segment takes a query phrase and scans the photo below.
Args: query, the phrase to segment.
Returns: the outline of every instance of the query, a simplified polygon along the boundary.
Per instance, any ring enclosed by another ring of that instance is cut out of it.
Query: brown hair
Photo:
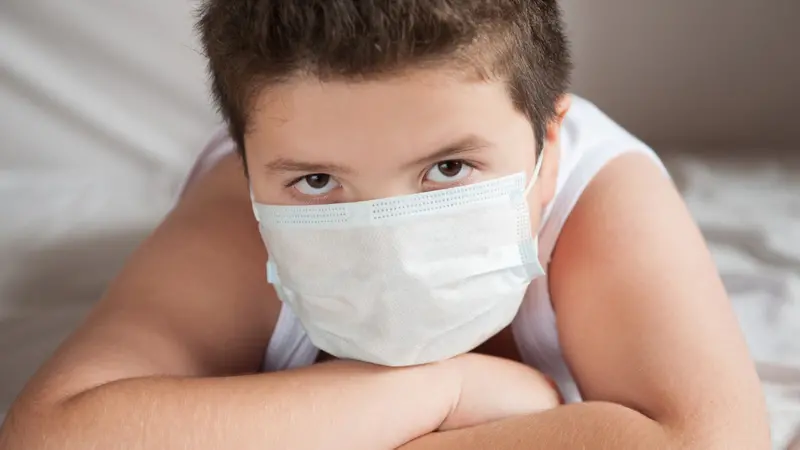
[[[245,135],[253,100],[266,86],[299,75],[312,75],[323,80],[336,79],[355,80],[395,75],[404,70],[427,66],[455,66],[467,68],[482,77],[500,77],[507,82],[513,102],[530,119],[536,135],[537,147],[541,149],[547,123],[554,116],[556,100],[567,90],[571,65],[557,0],[203,0],[197,26],[208,62],[213,98],[243,156]]]

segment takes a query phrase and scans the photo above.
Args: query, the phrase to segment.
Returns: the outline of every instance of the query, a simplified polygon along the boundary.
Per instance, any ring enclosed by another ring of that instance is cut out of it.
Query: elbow
[[[0,426],[0,450],[20,450],[25,449],[38,450],[37,447],[29,445],[29,443],[25,442],[26,436],[32,434],[24,430],[29,427],[25,425],[24,415],[13,409],[12,409],[5,418],[3,422]]]
[[[754,421],[747,425],[738,427],[724,426],[707,427],[675,430],[671,433],[673,442],[678,444],[670,448],[685,450],[772,450],[772,442],[768,422]]]
[[[755,439],[753,436],[734,436],[726,435],[724,436],[706,436],[701,439],[691,440],[693,441],[680,440],[681,444],[671,448],[685,450],[772,450],[771,439],[759,437]]]
[[[765,402],[754,396],[752,401],[731,401],[733,396],[723,397],[723,401],[709,402],[697,401],[692,409],[686,409],[668,416],[654,417],[662,426],[674,444],[673,448],[689,450],[769,450],[773,449],[769,416]]]
[[[54,413],[45,406],[32,407],[20,404],[14,404],[0,427],[0,450],[48,450],[57,448],[64,449],[64,442],[59,443],[53,437],[55,431],[52,425],[59,422],[51,417]]]
[[[772,444],[769,431],[763,431],[752,428],[730,433],[711,433],[701,442],[688,447],[693,450],[772,450]]]

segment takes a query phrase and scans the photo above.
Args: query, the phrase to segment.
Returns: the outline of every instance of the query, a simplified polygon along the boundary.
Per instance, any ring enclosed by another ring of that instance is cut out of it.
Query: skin
[[[0,449],[155,448],[405,448],[409,449],[444,448],[614,448],[769,449],[765,407],[753,365],[705,244],[673,186],[650,160],[631,153],[612,160],[590,184],[565,225],[549,267],[549,283],[565,355],[587,402],[558,408],[547,381],[535,371],[511,360],[518,356],[506,329],[479,349],[504,358],[471,354],[427,366],[393,369],[352,362],[333,362],[275,374],[256,374],[281,306],[264,278],[265,253],[252,216],[247,183],[235,158],[227,158],[190,188],[175,210],[135,255],[88,320],[38,373],[14,406],[0,436]],[[266,90],[259,99],[246,140],[250,178],[257,201],[274,204],[313,204],[365,200],[445,188],[533,169],[536,159],[532,127],[513,106],[501,81],[467,81],[447,71],[419,71],[398,78],[361,83],[330,82],[302,79]],[[568,96],[557,104],[558,115],[548,124],[542,172],[529,198],[533,228],[554,192],[561,122],[569,107]],[[453,155],[440,152],[469,136],[479,143]]]

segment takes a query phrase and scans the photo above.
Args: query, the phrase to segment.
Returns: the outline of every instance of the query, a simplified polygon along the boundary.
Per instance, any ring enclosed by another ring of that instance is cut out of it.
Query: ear
[[[543,206],[551,202],[555,194],[559,166],[561,147],[561,142],[560,138],[563,121],[570,108],[572,103],[572,98],[568,93],[559,98],[555,106],[555,115],[547,124],[543,150],[540,157],[544,158],[540,175],[541,178],[540,199]]]

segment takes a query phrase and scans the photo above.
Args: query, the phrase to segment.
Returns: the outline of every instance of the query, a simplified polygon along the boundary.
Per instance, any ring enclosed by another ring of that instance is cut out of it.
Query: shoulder
[[[265,279],[266,256],[250,206],[247,185],[240,162],[233,155],[226,156],[189,186],[174,209],[133,254],[84,324],[67,341],[36,377],[33,390],[48,386],[37,395],[55,396],[119,379],[160,374],[179,376],[214,376],[252,372],[258,370],[280,310],[280,303]]]
[[[589,183],[563,226],[550,263],[549,282],[562,350],[586,400],[614,402],[636,410],[665,425],[677,428],[684,438],[724,442],[751,439],[753,444],[764,436],[766,415],[757,377],[744,340],[707,246],[675,186],[653,159],[640,152],[624,153],[607,163]],[[749,427],[758,431],[744,432]]]
[[[540,233],[543,254],[549,259],[568,219],[589,186],[613,162],[619,159],[634,159],[660,172],[661,178],[668,179],[668,172],[656,154],[649,146],[622,127],[593,104],[579,97],[574,97],[572,107],[565,118],[562,130],[560,158],[555,196],[545,210]]]

